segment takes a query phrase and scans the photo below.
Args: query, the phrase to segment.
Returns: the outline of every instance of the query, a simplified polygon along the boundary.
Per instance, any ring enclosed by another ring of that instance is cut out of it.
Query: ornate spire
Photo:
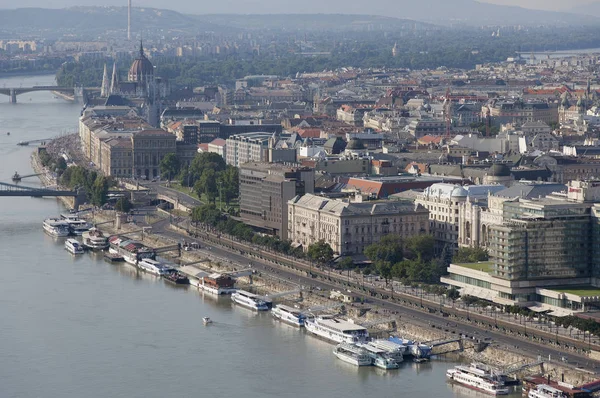
[[[113,65],[112,77],[111,82],[109,94],[112,95],[112,94],[116,94],[118,90],[118,74],[116,66],[116,61]]]
[[[102,83],[101,90],[101,97],[107,97],[109,93],[109,82],[108,77],[107,66],[105,62],[104,66]]]
[[[139,54],[140,58],[142,58],[146,55],[144,55],[143,43],[143,39],[140,39],[140,43]]]

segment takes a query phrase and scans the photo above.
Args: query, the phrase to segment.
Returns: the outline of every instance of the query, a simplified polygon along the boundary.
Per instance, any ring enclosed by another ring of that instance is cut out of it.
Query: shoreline
[[[46,76],[51,75],[56,76],[56,70],[55,72],[49,71],[19,71],[17,72],[0,72],[0,78],[18,77],[21,76]]]
[[[425,325],[424,321],[414,317],[412,319],[390,313],[379,305],[367,302],[366,304],[345,303],[346,311],[345,317],[352,317],[360,323],[379,320],[385,316],[386,322],[379,328],[369,328],[371,334],[393,334],[421,342],[456,339],[458,335],[449,333],[439,326]],[[480,352],[475,349],[476,344],[466,344],[463,351],[450,354],[462,361],[477,361],[499,368],[506,367],[515,363],[533,363],[538,359],[519,351],[517,347],[511,347],[504,344],[493,342]],[[167,255],[160,256],[173,262],[201,264],[200,268],[213,272],[229,272],[244,268],[244,265],[235,263],[228,259],[218,258],[213,254],[203,254],[195,251],[187,252],[183,250],[178,258]],[[253,284],[247,276],[239,278],[241,288],[248,288],[260,294],[265,294],[289,291],[297,288],[297,284],[285,280],[267,272],[261,272],[253,276],[257,284]],[[564,375],[566,381],[576,385],[593,380],[590,374],[546,361],[546,374]],[[326,291],[302,291],[302,304],[308,308],[315,306],[330,306],[340,302],[329,298]],[[32,152],[31,157],[31,164],[36,173],[42,173],[39,177],[44,186],[55,185],[56,181],[50,176],[48,171],[39,164],[37,152]],[[174,244],[175,240],[152,233],[144,233],[141,240],[154,247],[161,247]],[[134,234],[140,229],[134,224],[122,224],[119,230],[105,223],[100,229],[108,235],[121,234]],[[117,214],[112,210],[106,211],[93,211],[89,220],[95,224],[115,220]],[[60,197],[61,202],[68,208],[72,208],[73,198]],[[171,226],[167,228],[175,232],[180,232]]]

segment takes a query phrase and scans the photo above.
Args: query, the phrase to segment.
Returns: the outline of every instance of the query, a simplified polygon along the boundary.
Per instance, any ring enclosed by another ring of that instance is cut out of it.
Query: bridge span
[[[75,87],[51,86],[34,86],[32,87],[0,87],[0,94],[7,95],[11,103],[16,103],[18,95],[32,92],[43,91],[58,92],[73,96],[74,102],[83,103],[87,97],[87,93],[91,91],[99,91],[101,88],[86,88],[77,86]]]
[[[39,198],[46,197],[75,197],[74,208],[77,209],[80,204],[85,202],[86,196],[84,190],[70,191],[60,190],[27,186],[0,182],[0,197],[35,197]]]

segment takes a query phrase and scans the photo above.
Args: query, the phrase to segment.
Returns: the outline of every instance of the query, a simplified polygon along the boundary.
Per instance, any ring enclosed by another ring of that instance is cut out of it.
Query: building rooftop
[[[582,286],[576,287],[570,286],[568,287],[559,287],[547,288],[550,290],[573,295],[581,297],[600,297],[600,288],[595,287],[591,286]]]
[[[452,264],[454,265],[478,271],[480,271],[488,273],[492,272],[494,268],[494,266],[493,262],[489,261],[481,261],[483,262],[469,263],[464,263]]]

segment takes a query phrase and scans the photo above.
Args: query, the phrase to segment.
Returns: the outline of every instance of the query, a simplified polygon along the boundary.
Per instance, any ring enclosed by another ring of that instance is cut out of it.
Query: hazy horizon
[[[190,14],[233,13],[266,14],[275,13],[311,13],[310,11],[299,7],[299,2],[283,1],[278,2],[279,8],[273,10],[268,1],[258,0],[223,0],[219,2],[204,4],[189,0],[133,0],[133,7],[162,8]],[[0,0],[0,9],[11,9],[31,7],[48,8],[63,8],[77,6],[127,6],[127,0],[105,0],[100,4],[94,0],[53,0],[50,5],[47,0],[21,0],[17,3],[13,0]],[[593,0],[571,0],[567,6],[563,0],[478,0],[481,2],[501,5],[516,6],[539,10],[562,11],[593,2]],[[336,8],[330,11],[326,2],[320,4],[322,8],[314,10],[314,13],[328,13],[371,14],[368,7],[364,7],[364,3],[360,2],[348,2],[349,6],[347,10]],[[362,12],[356,11],[359,6]],[[287,2],[288,7],[284,7]]]

